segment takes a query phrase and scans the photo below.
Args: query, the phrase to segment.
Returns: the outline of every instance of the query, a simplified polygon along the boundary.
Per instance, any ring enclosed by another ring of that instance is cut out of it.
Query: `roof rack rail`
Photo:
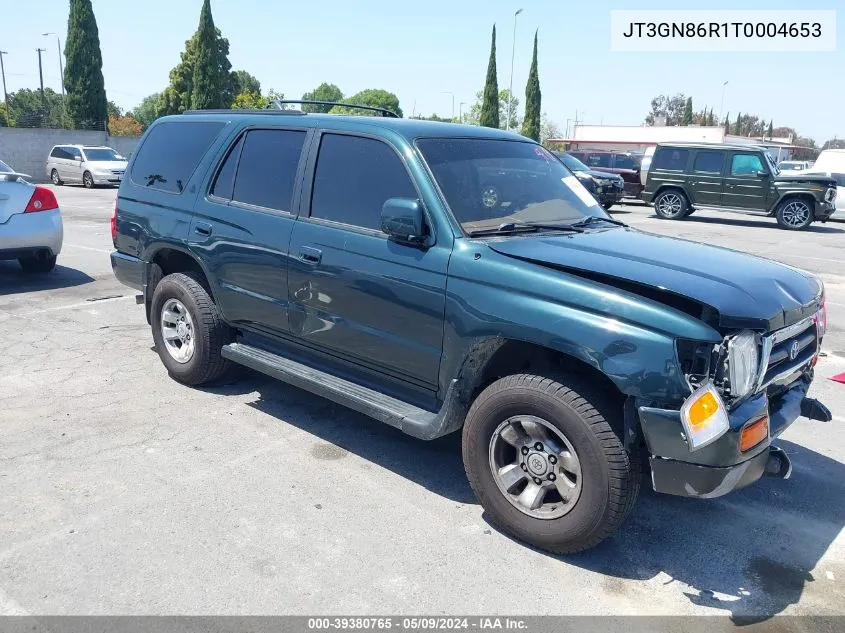
[[[255,114],[282,115],[303,116],[307,114],[299,110],[289,109],[208,109],[204,110],[193,110],[185,111],[184,114],[191,115],[214,114]]]
[[[309,105],[340,106],[357,109],[378,112],[382,117],[399,118],[398,114],[386,108],[341,102],[337,102],[313,100],[273,100],[268,108],[277,108],[277,111],[285,111],[283,106],[288,104]]]

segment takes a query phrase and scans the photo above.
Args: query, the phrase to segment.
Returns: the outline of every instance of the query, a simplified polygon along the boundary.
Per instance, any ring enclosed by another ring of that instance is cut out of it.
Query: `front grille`
[[[112,170],[112,173],[116,175],[123,175],[125,171],[126,170]]]
[[[808,317],[792,325],[777,331],[763,338],[762,344],[761,367],[756,391],[760,391],[769,385],[783,380],[804,369],[812,360],[818,350],[818,340],[817,329],[814,317]]]

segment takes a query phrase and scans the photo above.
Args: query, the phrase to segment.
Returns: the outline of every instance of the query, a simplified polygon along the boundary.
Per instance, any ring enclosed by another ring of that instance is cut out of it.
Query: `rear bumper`
[[[113,272],[116,278],[123,284],[134,289],[144,291],[146,268],[146,262],[136,257],[124,254],[114,250],[110,255]]]
[[[683,436],[679,411],[640,407],[639,414],[642,431],[649,451],[653,486],[657,492],[690,497],[709,498],[721,496],[757,481],[764,473],[773,441],[803,414],[813,414],[814,410],[808,405],[813,402],[806,396],[813,374],[808,371],[771,400],[763,393],[743,403],[730,413],[730,430],[717,441],[691,453]],[[770,434],[768,438],[744,454],[740,449],[740,436],[744,426],[767,415],[769,419]]]
[[[4,223],[0,225],[0,259],[14,259],[31,254],[35,254],[46,250],[53,256],[57,256],[61,251],[63,240],[63,225],[60,210],[56,210],[17,214],[13,215]]]

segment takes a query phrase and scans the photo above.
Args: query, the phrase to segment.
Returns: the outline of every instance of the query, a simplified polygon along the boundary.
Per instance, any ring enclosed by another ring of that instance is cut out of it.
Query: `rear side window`
[[[675,171],[683,171],[686,166],[690,150],[670,147],[668,148],[661,148],[656,151],[652,163],[651,168],[657,170],[657,169]]]
[[[52,151],[50,155],[52,157],[61,159],[66,158],[70,158],[70,156],[64,149],[59,147],[55,147]]]
[[[721,173],[724,164],[725,152],[719,151],[701,151],[696,155],[694,163],[693,170],[697,172],[716,173]]]
[[[732,159],[731,166],[731,176],[741,176],[756,175],[758,171],[764,170],[763,164],[759,156],[755,154],[735,154]]]
[[[236,173],[232,201],[286,212],[290,212],[296,174],[306,134],[304,131],[283,130],[253,130],[248,132],[244,140]]]
[[[133,182],[141,186],[172,193],[181,193],[208,148],[221,129],[225,126],[225,122],[207,121],[190,122],[184,121],[163,122],[152,128],[139,150],[133,164],[130,176]]]
[[[611,168],[611,154],[595,153],[589,153],[583,162],[590,167],[598,167]]]
[[[402,162],[394,150],[383,142],[369,138],[332,134],[324,134],[321,141],[314,180],[311,208],[311,216],[349,225],[370,229],[379,230],[382,205],[387,199],[395,197],[412,198],[416,199],[418,195]]]
[[[617,154],[615,157],[614,168],[636,170],[640,168],[641,160],[639,157],[634,157],[623,154]]]
[[[217,175],[212,186],[211,195],[227,200],[231,200],[234,187],[235,174],[241,154],[241,149],[243,145],[244,136],[239,136],[238,140],[229,151],[226,158]]]

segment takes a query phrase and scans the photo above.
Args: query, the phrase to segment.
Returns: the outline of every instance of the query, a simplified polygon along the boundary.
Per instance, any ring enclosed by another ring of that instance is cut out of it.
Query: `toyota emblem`
[[[798,341],[793,341],[789,349],[789,358],[792,362],[796,359],[800,351],[800,347]]]

